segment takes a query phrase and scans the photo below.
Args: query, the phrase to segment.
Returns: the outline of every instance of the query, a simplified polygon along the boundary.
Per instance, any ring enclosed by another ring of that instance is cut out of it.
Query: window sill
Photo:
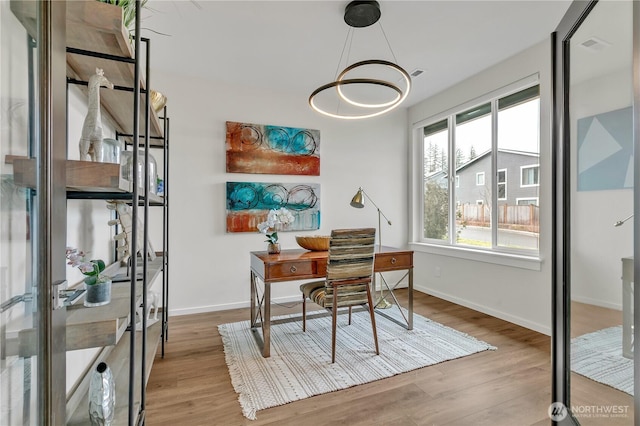
[[[540,271],[542,260],[537,256],[530,256],[519,254],[482,250],[466,247],[431,244],[415,242],[410,242],[409,247],[417,252],[446,256],[469,260],[531,270]]]

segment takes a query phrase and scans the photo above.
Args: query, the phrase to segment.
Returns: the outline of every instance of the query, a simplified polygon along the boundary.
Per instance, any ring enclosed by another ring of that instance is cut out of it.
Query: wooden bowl
[[[299,245],[303,248],[313,251],[327,251],[329,248],[329,244],[330,236],[296,236],[296,240]]]

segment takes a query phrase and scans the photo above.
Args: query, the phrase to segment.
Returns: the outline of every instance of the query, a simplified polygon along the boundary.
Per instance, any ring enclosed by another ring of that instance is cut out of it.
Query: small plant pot
[[[268,246],[267,250],[269,254],[279,254],[281,251],[281,247],[279,243],[269,243]]]
[[[111,297],[111,292],[112,282],[113,281],[109,280],[104,282],[99,282],[95,284],[90,285],[85,283],[85,287],[86,293],[84,302],[84,306],[91,307],[101,306],[110,303]]]

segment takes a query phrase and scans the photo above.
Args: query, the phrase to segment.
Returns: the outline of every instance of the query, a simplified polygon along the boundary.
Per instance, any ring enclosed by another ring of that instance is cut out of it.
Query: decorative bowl
[[[330,236],[296,236],[296,241],[302,248],[313,251],[327,251],[329,248],[329,244]]]
[[[167,100],[166,96],[159,92],[151,89],[150,94],[150,99],[151,105],[153,109],[155,112],[159,112],[166,104]]]

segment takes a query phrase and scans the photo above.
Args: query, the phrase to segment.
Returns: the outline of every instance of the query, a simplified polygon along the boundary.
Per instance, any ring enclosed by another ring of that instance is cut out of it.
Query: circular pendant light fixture
[[[362,119],[378,116],[390,111],[395,108],[405,100],[409,93],[411,86],[411,77],[402,67],[393,62],[379,59],[372,59],[357,62],[348,66],[336,76],[335,81],[321,86],[312,92],[309,98],[309,104],[315,111],[334,118],[345,119]],[[344,20],[351,28],[361,28],[370,26],[379,21],[381,14],[378,1],[352,1],[345,8]],[[369,67],[379,67],[386,72],[391,72],[397,82],[402,82],[401,86],[387,79],[378,78],[356,77],[350,78],[350,74],[358,75]],[[331,97],[333,109],[319,101],[320,96]],[[365,99],[371,92],[376,92],[377,97],[373,100]],[[345,93],[347,88],[357,88],[358,92],[349,94]],[[363,99],[356,99],[358,93]],[[349,38],[348,34],[343,54]],[[385,40],[386,35],[382,29]]]

